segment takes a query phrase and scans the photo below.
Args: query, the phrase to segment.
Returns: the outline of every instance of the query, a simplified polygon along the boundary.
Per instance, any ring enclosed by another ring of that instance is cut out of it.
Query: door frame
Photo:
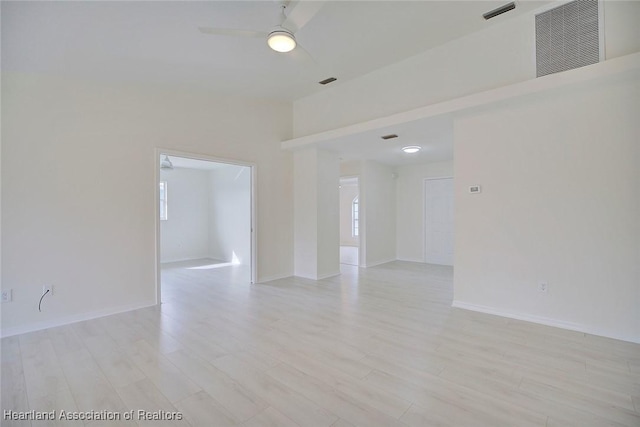
[[[454,190],[452,195],[454,203],[454,226],[455,224],[455,180],[454,176],[439,176],[433,177],[424,178],[423,181],[422,195],[423,201],[422,206],[423,210],[422,215],[422,228],[423,226],[422,235],[423,243],[422,247],[423,251],[423,256],[422,258],[424,263],[427,263],[427,239],[426,234],[427,230],[426,227],[427,217],[426,219],[427,211],[427,204],[426,191],[427,181],[439,180],[446,179],[452,179],[454,184]],[[455,244],[454,245],[454,265],[455,263]],[[455,226],[454,228],[454,234],[455,232]]]
[[[361,179],[361,175],[358,174],[354,175],[344,175],[339,177],[339,182],[343,179],[351,179],[355,178],[357,180],[358,196],[358,237],[358,263],[357,267],[362,267],[364,261],[362,255],[363,238],[364,229],[362,226],[363,222],[361,221],[362,215],[362,204]],[[342,208],[339,203],[338,209],[341,210]],[[343,246],[340,243],[339,241],[339,246]]]
[[[155,165],[154,169],[155,233],[155,259],[156,297],[156,305],[161,305],[161,228],[160,213],[158,208],[160,201],[159,187],[160,179],[160,157],[165,155],[218,163],[222,163],[245,167],[249,167],[250,177],[250,236],[251,272],[250,276],[251,284],[255,284],[257,280],[257,211],[256,207],[257,193],[257,166],[255,163],[232,159],[222,158],[200,153],[194,153],[156,147],[154,150],[154,161]]]

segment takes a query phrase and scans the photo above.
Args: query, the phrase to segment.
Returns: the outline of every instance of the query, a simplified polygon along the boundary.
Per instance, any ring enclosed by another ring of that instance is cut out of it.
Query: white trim
[[[250,248],[251,256],[251,283],[257,283],[258,260],[257,243],[257,165],[252,162],[248,162],[240,160],[222,158],[204,154],[187,152],[156,147],[154,151],[155,159],[154,158],[155,166],[154,170],[155,176],[155,212],[156,232],[155,236],[156,244],[156,303],[158,306],[161,302],[161,251],[159,202],[160,163],[158,160],[161,155],[166,155],[198,160],[242,166],[250,168],[251,186],[250,190],[251,230]]]
[[[423,264],[426,264],[424,260],[425,259],[421,259],[405,258],[397,257],[397,261],[407,262],[411,262]]]
[[[452,175],[446,175],[446,176],[428,177],[424,178],[424,181],[433,180],[450,179],[454,179],[454,176]]]
[[[340,275],[342,273],[339,271],[336,273],[330,273],[322,275],[309,276],[297,275],[293,275],[293,277],[295,277],[313,281],[317,281]]]
[[[79,322],[117,314],[134,310],[156,306],[155,300],[146,302],[115,307],[91,312],[83,313],[46,321],[41,321],[24,325],[2,329],[2,338],[51,328]]]
[[[321,280],[326,279],[332,277],[338,276],[342,273],[339,271],[335,272],[322,275],[316,276],[318,277],[314,280]]]
[[[577,323],[569,322],[551,318],[506,310],[487,306],[468,303],[461,301],[454,300],[451,307],[494,315],[502,317],[520,320],[559,328],[594,335],[640,344],[640,337],[627,336]]]
[[[159,190],[160,174],[160,165],[158,161],[161,154],[157,147],[154,151],[154,189],[155,187],[154,196],[154,209],[155,233],[154,237],[155,241],[155,281],[156,287],[155,298],[155,302],[158,307],[161,303],[161,259],[160,261],[161,253],[161,238],[160,240],[161,226],[160,213],[158,208],[160,200]]]
[[[293,274],[281,274],[281,275],[261,276],[256,283],[261,284],[277,280],[293,277]]]
[[[257,250],[258,246],[257,239],[258,232],[257,219],[257,184],[258,166],[254,163],[250,163],[251,192],[250,197],[251,231],[251,238],[250,242],[251,246],[251,283],[253,284],[257,282],[258,260],[258,254]]]
[[[398,260],[394,257],[395,258],[384,259],[386,260],[381,260],[370,263],[363,265],[364,268],[368,268],[373,267],[391,262]]]
[[[580,332],[584,332],[584,326],[576,323],[569,322],[523,313],[514,312],[506,310],[454,300],[451,307],[464,309],[472,311],[495,315],[503,317],[526,321],[539,324],[561,328]]]

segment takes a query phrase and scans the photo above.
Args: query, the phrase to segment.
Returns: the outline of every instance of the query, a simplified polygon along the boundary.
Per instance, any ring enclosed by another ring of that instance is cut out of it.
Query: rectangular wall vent
[[[537,77],[581,67],[599,62],[600,56],[599,9],[598,0],[576,0],[566,4],[536,15],[536,57]]]
[[[515,9],[516,7],[515,3],[513,2],[507,4],[496,9],[490,11],[482,15],[485,20],[488,20],[502,14]]]
[[[330,78],[325,79],[319,82],[319,84],[324,85],[331,83],[337,80],[338,79],[334,77],[330,77]]]

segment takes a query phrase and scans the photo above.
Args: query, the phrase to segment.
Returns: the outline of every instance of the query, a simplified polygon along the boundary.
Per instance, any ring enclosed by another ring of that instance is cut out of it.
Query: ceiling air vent
[[[399,136],[396,134],[389,134],[387,135],[381,136],[382,139],[385,140],[396,138]]]
[[[600,43],[599,8],[597,0],[577,0],[536,15],[536,59],[537,77],[581,67],[599,62],[600,58]]]
[[[331,78],[328,78],[319,82],[319,84],[324,85],[331,83],[337,80],[337,78],[333,77],[329,77]]]
[[[513,10],[516,8],[515,2],[512,2],[507,4],[483,14],[484,20],[488,20],[506,12]]]

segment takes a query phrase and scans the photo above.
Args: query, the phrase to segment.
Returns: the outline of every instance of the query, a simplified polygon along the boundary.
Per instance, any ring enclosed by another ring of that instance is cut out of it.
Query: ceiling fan
[[[253,38],[261,38],[266,39],[268,46],[275,51],[283,53],[289,52],[299,46],[295,38],[294,34],[307,24],[320,9],[324,5],[323,1],[305,1],[299,0],[290,9],[288,0],[276,0],[280,8],[279,23],[269,31],[256,31],[240,29],[232,29],[200,27],[199,31],[206,34]],[[287,14],[287,9],[292,10]]]

